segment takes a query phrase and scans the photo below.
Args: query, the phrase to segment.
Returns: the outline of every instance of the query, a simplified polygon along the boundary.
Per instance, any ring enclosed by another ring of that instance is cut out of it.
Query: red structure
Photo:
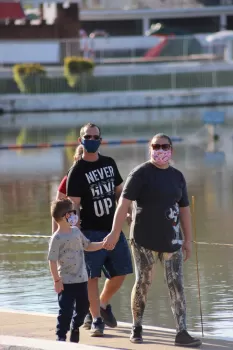
[[[25,18],[25,15],[21,5],[19,1],[13,1],[15,0],[9,1],[4,1],[0,0],[0,20],[10,20],[21,19]]]

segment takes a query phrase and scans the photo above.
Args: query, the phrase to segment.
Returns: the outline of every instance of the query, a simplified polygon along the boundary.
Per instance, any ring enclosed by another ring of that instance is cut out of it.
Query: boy
[[[51,273],[53,278],[55,291],[58,295],[59,313],[57,320],[56,334],[58,341],[66,341],[66,335],[70,328],[71,322],[71,329],[70,342],[79,343],[79,328],[83,323],[85,317],[89,309],[87,285],[88,277],[84,257],[84,250],[91,251],[96,251],[103,248],[103,242],[97,242],[93,243],[88,240],[75,225],[78,223],[78,216],[73,208],[73,204],[69,199],[55,200],[51,206],[51,215],[58,225],[58,229],[50,239],[48,257]]]

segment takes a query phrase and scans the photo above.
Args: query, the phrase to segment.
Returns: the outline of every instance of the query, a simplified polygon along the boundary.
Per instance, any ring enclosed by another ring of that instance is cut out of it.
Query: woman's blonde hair
[[[81,159],[83,152],[83,147],[82,145],[78,145],[76,149],[73,157],[74,161],[74,163]]]

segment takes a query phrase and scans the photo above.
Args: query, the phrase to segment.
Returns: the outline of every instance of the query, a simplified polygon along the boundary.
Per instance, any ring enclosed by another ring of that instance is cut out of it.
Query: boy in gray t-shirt
[[[58,293],[59,313],[57,320],[56,334],[58,341],[66,341],[66,335],[70,328],[71,322],[71,329],[70,342],[79,343],[79,328],[83,323],[85,317],[89,309],[87,285],[88,278],[84,256],[84,250],[89,251],[96,251],[103,248],[103,242],[90,242],[75,225],[78,223],[78,217],[73,207],[73,203],[68,199],[54,201],[51,206],[51,215],[58,225],[58,229],[50,239],[48,257],[50,269],[54,282],[55,291]]]

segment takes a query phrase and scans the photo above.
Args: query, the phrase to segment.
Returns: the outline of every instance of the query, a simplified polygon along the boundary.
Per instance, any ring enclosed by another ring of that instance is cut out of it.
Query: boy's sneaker
[[[79,328],[77,329],[71,330],[70,338],[70,342],[77,343],[79,343]]]
[[[66,339],[64,338],[57,338],[56,341],[61,341],[66,342]]]
[[[92,321],[92,316],[90,312],[86,315],[86,316],[84,320],[83,328],[89,330],[91,329]]]
[[[202,343],[200,339],[195,338],[189,335],[189,334],[186,330],[180,331],[182,332],[177,333],[175,340],[175,344],[176,346],[193,347],[200,347]]]
[[[133,326],[131,331],[130,340],[133,343],[141,343],[143,342],[142,333],[142,326]]]
[[[99,317],[93,321],[91,327],[90,335],[93,337],[102,337],[104,335],[104,331],[105,325],[101,317]]]
[[[112,312],[111,305],[108,304],[106,308],[107,309],[100,307],[101,318],[102,317],[104,322],[108,327],[115,328],[117,326],[117,322],[115,317],[114,316]]]

